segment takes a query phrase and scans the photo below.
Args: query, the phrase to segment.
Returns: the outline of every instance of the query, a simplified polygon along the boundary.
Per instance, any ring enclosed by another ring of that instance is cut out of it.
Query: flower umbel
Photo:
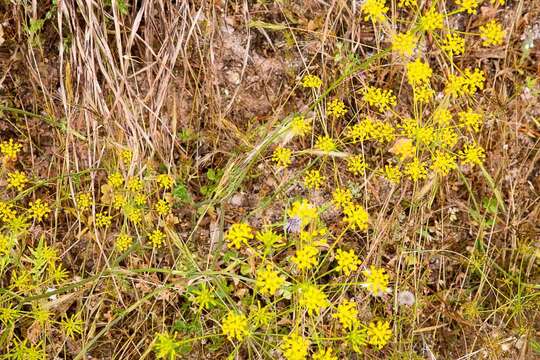
[[[321,309],[326,307],[330,305],[326,295],[323,291],[316,286],[311,284],[301,285],[299,291],[300,291],[299,302],[300,306],[307,308],[308,315],[312,316],[314,311],[318,315]]]
[[[350,300],[344,300],[338,305],[336,313],[332,315],[333,318],[337,318],[344,330],[352,330],[357,327],[359,323],[358,316],[359,313],[355,302]]]
[[[249,335],[248,324],[247,317],[243,314],[230,311],[228,313],[222,321],[222,324],[221,324],[223,332],[227,337],[230,341],[236,340],[241,341]]]
[[[353,249],[348,251],[344,251],[341,249],[337,249],[335,257],[339,265],[336,267],[336,271],[342,272],[348,276],[354,271],[356,271],[361,263],[360,259],[358,257],[355,253]]]
[[[363,273],[367,280],[361,285],[364,287],[374,296],[378,297],[381,296],[389,291],[388,282],[389,284],[389,277],[382,268],[377,268],[373,265],[368,269],[364,270]]]
[[[237,223],[232,225],[231,225],[225,237],[228,242],[228,247],[234,247],[239,250],[243,243],[244,245],[248,245],[248,241],[253,239],[254,237],[252,229],[248,224],[244,223]]]
[[[369,325],[367,331],[368,339],[368,343],[380,349],[386,345],[390,339],[392,335],[392,331],[390,330],[390,326],[388,321],[383,322],[378,320],[376,323],[372,322]]]
[[[305,360],[308,354],[310,344],[309,340],[305,339],[301,336],[295,333],[287,335],[280,347],[283,353],[283,356],[288,360]]]

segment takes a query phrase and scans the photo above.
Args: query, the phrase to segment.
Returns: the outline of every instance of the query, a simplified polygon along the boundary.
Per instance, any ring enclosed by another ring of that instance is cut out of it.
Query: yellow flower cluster
[[[311,170],[306,173],[306,175],[304,178],[304,183],[307,189],[319,189],[321,185],[325,182],[326,178],[325,176],[321,175],[319,170]]]
[[[297,136],[303,136],[310,132],[312,129],[311,122],[300,115],[295,115],[297,116],[294,116],[291,122],[291,129],[293,134]]]
[[[465,39],[460,36],[456,33],[447,34],[441,45],[441,49],[448,53],[451,57],[463,54],[465,50]]]
[[[292,150],[291,150],[287,148],[279,147],[274,150],[272,157],[272,160],[280,167],[287,167],[291,164],[292,160],[291,161]]]
[[[352,126],[347,127],[347,135],[351,140],[352,143],[355,144],[360,141],[371,140],[382,142],[389,142],[394,140],[396,135],[396,131],[394,127],[390,124],[386,122],[380,121],[375,121],[369,118],[365,118]]]
[[[8,184],[7,188],[14,188],[18,190],[19,191],[23,191],[24,187],[28,182],[28,178],[27,178],[26,174],[20,171],[13,171],[15,172],[8,173],[8,178],[7,180]]]
[[[389,292],[388,284],[389,282],[389,277],[382,268],[377,268],[373,265],[368,269],[364,270],[363,273],[366,278],[365,282],[362,284],[372,295],[377,297]]]
[[[476,14],[478,6],[479,6],[478,0],[455,0],[456,5],[458,5],[460,11],[466,12],[470,14]]]
[[[374,107],[378,107],[379,111],[383,112],[387,110],[396,105],[396,98],[393,94],[392,90],[387,90],[379,88],[372,86],[368,86],[361,89],[360,91],[363,97],[363,101]]]
[[[297,218],[300,220],[301,226],[306,226],[312,221],[317,218],[317,208],[310,203],[306,199],[302,199],[302,200],[294,202],[292,206],[289,210],[287,214],[290,218]]]
[[[419,85],[428,83],[432,75],[432,70],[429,65],[429,64],[422,62],[420,58],[418,58],[413,62],[409,62],[407,65],[407,75],[408,81],[410,85]]]
[[[330,305],[330,303],[325,293],[320,289],[316,286],[312,284],[306,284],[300,286],[299,290],[300,294],[299,299],[299,305],[305,308],[310,316],[312,316],[314,312],[317,316],[320,312],[320,310]]]
[[[305,360],[308,354],[310,344],[309,340],[305,339],[300,335],[296,333],[287,335],[280,347],[283,353],[283,356],[288,360]]]
[[[369,216],[367,212],[361,205],[355,204],[350,204],[343,210],[344,216],[344,220],[353,231],[357,229],[362,231],[366,231],[368,227]]]
[[[347,160],[347,170],[356,176],[363,175],[365,170],[367,169],[367,164],[364,159],[365,158],[361,155],[352,155],[354,156],[350,156]]]
[[[126,234],[120,234],[117,238],[115,244],[116,249],[120,252],[124,252],[125,251],[130,247],[133,242],[133,238],[130,236]]]
[[[309,270],[314,267],[318,265],[318,257],[319,251],[315,246],[308,245],[303,248],[296,251],[295,256],[291,257],[291,261],[295,264],[300,271]]]
[[[273,270],[271,265],[267,265],[266,268],[259,269],[257,272],[256,286],[259,288],[261,294],[270,296],[275,294],[285,282],[285,279],[279,275],[277,271]]]
[[[342,327],[346,330],[352,330],[356,328],[359,323],[358,317],[359,311],[358,313],[356,302],[349,300],[344,300],[338,305],[336,313],[332,315],[332,317],[338,319]]]
[[[150,243],[151,243],[153,248],[157,248],[161,247],[163,243],[166,238],[166,236],[161,230],[157,229],[155,229],[149,236]]]
[[[112,221],[112,216],[110,215],[108,215],[102,212],[95,214],[95,226],[98,227],[107,227],[111,225]]]
[[[383,322],[378,320],[376,323],[371,322],[368,326],[367,333],[369,339],[368,342],[379,349],[386,345],[392,336],[392,331],[390,330],[390,326],[388,321]]]
[[[338,263],[338,265],[335,270],[339,272],[343,272],[348,277],[352,272],[357,270],[361,263],[360,259],[358,257],[355,253],[353,249],[349,250],[350,251],[345,251],[341,249],[337,249],[335,257]]]
[[[236,223],[231,226],[227,233],[225,237],[228,242],[228,247],[234,247],[239,250],[242,245],[248,245],[248,241],[253,239],[254,237],[252,228],[248,224],[244,223]]]
[[[322,84],[322,80],[317,76],[308,74],[303,77],[302,82],[302,86],[305,88],[320,88]]]
[[[348,111],[343,101],[339,99],[333,99],[328,105],[328,114],[336,118],[338,118],[344,116],[347,112]]]
[[[431,8],[420,18],[419,25],[421,30],[428,32],[443,28],[443,24],[444,16],[443,14],[436,11],[435,8]]]
[[[457,169],[456,159],[455,155],[446,152],[438,151],[432,156],[432,163],[431,168],[438,174],[442,176],[448,175],[451,170]]]
[[[22,148],[22,145],[18,143],[15,143],[13,139],[9,139],[9,141],[4,141],[0,143],[0,151],[3,155],[6,160],[16,160],[18,154]]]
[[[40,198],[35,201],[29,204],[30,206],[28,210],[30,218],[36,221],[42,221],[42,219],[48,215],[51,211],[47,203],[43,202]]]
[[[480,27],[480,35],[483,40],[482,44],[483,46],[500,45],[504,42],[505,32],[501,24],[500,24],[495,20],[491,20],[486,24]]]
[[[476,144],[466,144],[459,154],[460,158],[462,159],[462,163],[467,165],[481,165],[485,158],[485,150],[480,146]]]
[[[161,188],[166,189],[171,189],[174,184],[174,180],[171,175],[165,174],[159,174],[156,179],[157,182]],[[141,191],[139,190],[133,190],[136,191]]]
[[[336,150],[338,148],[337,147],[334,141],[331,137],[327,136],[319,136],[316,142],[315,147],[317,149],[326,153],[328,153]]]
[[[399,55],[406,56],[412,56],[418,41],[418,38],[413,32],[409,31],[405,33],[397,33],[393,35],[391,41],[392,45],[391,50]]]
[[[484,86],[485,77],[483,72],[479,69],[475,69],[472,72],[470,69],[466,69],[461,77],[454,74],[449,75],[447,84],[445,90],[446,94],[455,97],[466,95],[470,95],[471,96],[475,94],[477,90],[482,90]]]
[[[350,190],[348,189],[338,188],[332,192],[332,201],[335,206],[339,208],[343,208],[348,205],[352,202],[352,194]]]
[[[386,0],[365,0],[362,5],[361,9],[364,14],[364,20],[368,21],[369,20],[373,21],[374,23],[381,22],[385,20],[385,16],[389,9],[386,5]]]
[[[229,311],[222,321],[221,327],[222,325],[223,334],[227,336],[230,341],[236,340],[241,341],[249,335],[248,323],[247,319],[245,315],[240,313],[236,313],[232,311]]]

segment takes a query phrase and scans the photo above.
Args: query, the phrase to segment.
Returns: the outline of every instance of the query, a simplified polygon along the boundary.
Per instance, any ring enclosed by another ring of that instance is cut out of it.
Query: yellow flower
[[[464,11],[470,14],[476,14],[478,6],[478,0],[455,0],[456,5],[458,5],[460,11]]]
[[[273,161],[276,162],[277,166],[282,167],[287,167],[291,164],[292,160],[291,159],[292,152],[290,149],[286,148],[279,147],[274,150],[272,158]]]
[[[358,229],[364,231],[368,229],[369,216],[367,212],[361,205],[354,204],[350,204],[343,209],[344,216],[344,221],[349,225],[352,230]]]
[[[310,121],[305,119],[303,115],[297,115],[292,118],[291,125],[292,133],[297,136],[303,136],[310,132],[312,128]]]
[[[17,156],[20,151],[22,147],[22,145],[18,143],[15,143],[13,139],[9,139],[9,141],[3,141],[0,145],[0,152],[5,156],[3,157],[7,160],[16,160]]]
[[[256,239],[262,243],[265,249],[271,249],[275,247],[283,246],[283,239],[281,235],[275,233],[271,230],[269,229],[265,229],[267,230],[260,231],[256,233]]]
[[[305,199],[294,202],[291,209],[289,209],[287,215],[291,218],[297,218],[301,221],[301,226],[306,226],[312,221],[317,218],[317,208],[310,203]]]
[[[380,349],[386,345],[392,336],[392,331],[390,330],[390,326],[388,321],[383,322],[378,320],[376,324],[372,322],[369,325],[367,331],[368,339],[368,343]]]
[[[157,229],[153,231],[149,236],[150,243],[152,244],[153,248],[157,248],[162,246],[163,243],[166,238],[166,236],[161,230]]]
[[[419,159],[415,157],[412,162],[408,163],[405,167],[405,174],[409,176],[413,181],[416,181],[427,178],[427,170],[424,164]]]
[[[271,265],[267,265],[266,268],[259,269],[257,272],[256,285],[260,290],[260,294],[271,296],[275,294],[284,283],[285,279],[280,276],[278,272],[272,269]]]
[[[318,261],[317,256],[319,252],[317,248],[310,245],[306,245],[303,249],[297,250],[295,256],[291,257],[291,261],[297,266],[300,271],[309,270],[315,266],[318,265]]]
[[[375,122],[369,118],[365,118],[352,126],[348,126],[346,131],[347,137],[351,138],[353,145],[360,141],[361,142],[365,140],[369,140],[373,138],[373,134],[375,131]]]
[[[421,61],[418,57],[414,62],[410,62],[406,65],[407,69],[407,76],[409,84],[414,86],[415,85],[428,83],[432,75],[432,70],[428,64]]]
[[[221,327],[224,335],[226,335],[229,340],[232,341],[235,339],[241,341],[249,335],[248,324],[247,319],[245,315],[240,313],[236,313],[232,311],[229,311],[222,321]]]
[[[490,0],[490,3],[493,4],[503,5],[505,4],[505,0]]]
[[[316,142],[315,147],[317,149],[324,152],[328,153],[336,150],[336,145],[334,141],[331,137],[327,136],[319,136]]]
[[[128,179],[127,187],[128,189],[129,190],[133,192],[141,192],[143,189],[143,184],[142,180],[136,177],[132,177]]]
[[[133,242],[133,238],[130,236],[126,234],[122,234],[117,237],[115,244],[116,249],[120,252],[124,252],[125,251],[130,247]]]
[[[321,349],[315,353],[313,355],[312,360],[338,360],[337,356],[333,355],[333,350],[332,348],[329,348],[325,349]]]
[[[378,107],[379,111],[383,112],[391,108],[396,105],[396,98],[393,94],[392,90],[387,90],[379,88],[372,86],[367,86],[360,90],[363,96],[363,101],[367,102],[371,106]]]
[[[459,135],[452,127],[449,127],[445,128],[441,128],[437,129],[436,134],[436,139],[440,146],[444,148],[452,148],[456,145],[459,140]]]
[[[128,220],[135,224],[139,224],[142,220],[143,214],[143,210],[140,208],[138,208],[129,204],[124,208],[124,213]]]
[[[466,144],[459,154],[463,164],[476,165],[481,165],[485,158],[485,150],[480,146],[476,144]]]
[[[357,270],[361,262],[357,255],[355,253],[353,249],[352,249],[347,252],[340,249],[337,249],[335,257],[339,265],[336,267],[336,271],[343,272],[348,277],[352,272]]]
[[[322,80],[317,76],[308,74],[303,77],[302,82],[302,86],[305,88],[320,88],[322,84]]]
[[[207,289],[206,283],[202,283],[198,289],[192,291],[192,295],[190,301],[198,305],[200,311],[203,309],[209,309],[217,304],[214,294],[216,292],[211,289]]]
[[[134,200],[136,205],[140,206],[144,206],[146,203],[147,198],[146,197],[143,193],[139,193],[135,195]]]
[[[483,40],[482,44],[483,46],[500,45],[503,43],[505,36],[505,31],[502,26],[495,20],[491,20],[486,24],[480,27],[480,35]]]
[[[363,175],[367,167],[367,163],[364,161],[364,157],[361,155],[354,155],[347,158],[347,170],[356,176]]]
[[[392,44],[392,51],[400,55],[405,56],[412,56],[417,43],[418,39],[411,31],[404,33],[398,33],[393,35],[391,40]]]
[[[30,207],[28,210],[30,218],[34,220],[39,222],[51,212],[51,210],[48,205],[48,204],[43,202],[41,199],[38,199],[34,202],[29,203]]]
[[[347,109],[345,105],[341,100],[337,99],[333,99],[328,105],[328,113],[336,118],[338,118],[346,114],[348,110]]]
[[[234,247],[239,250],[242,245],[248,245],[248,241],[254,238],[252,228],[248,224],[244,223],[234,223],[229,229],[225,237],[228,242],[228,248]]]
[[[174,184],[174,180],[170,175],[166,174],[159,174],[156,179],[157,182],[161,188],[166,189],[170,189]]]
[[[362,5],[361,9],[364,14],[364,21],[372,20],[375,24],[377,22],[381,22],[385,20],[385,16],[389,9],[386,5],[386,0],[365,0]]]
[[[92,206],[93,202],[92,201],[92,197],[90,193],[79,193],[77,197],[77,208],[81,211],[87,210],[88,209]]]
[[[159,215],[164,216],[168,214],[171,210],[171,207],[167,200],[163,199],[159,199],[155,205],[155,207],[154,207],[156,211]]]
[[[332,196],[333,197],[332,201],[335,206],[339,208],[340,207],[345,207],[351,203],[352,201],[352,194],[350,190],[349,189],[337,188],[337,189],[333,191]]]
[[[358,316],[359,314],[355,301],[345,300],[338,305],[336,313],[332,315],[333,318],[337,318],[344,330],[352,330],[356,328],[359,324]]]
[[[305,186],[309,189],[319,189],[320,186],[326,181],[326,177],[321,175],[319,171],[317,170],[309,170],[304,178],[304,182]]]
[[[13,204],[1,201],[0,202],[0,220],[7,223],[8,222],[12,220],[17,216],[17,212],[13,208]]]
[[[441,46],[442,50],[447,52],[451,56],[456,56],[464,53],[465,49],[465,39],[460,36],[456,33],[451,33],[446,35],[446,37],[443,41]]]
[[[451,170],[457,169],[457,166],[455,156],[447,152],[437,151],[432,157],[432,163],[431,168],[438,174],[442,176],[448,175]]]
[[[96,213],[95,218],[95,226],[100,227],[107,227],[111,225],[112,221],[112,216],[108,215],[104,213],[100,212],[101,213]]]
[[[433,89],[428,84],[424,84],[422,85],[413,87],[414,96],[414,100],[420,103],[424,103],[425,104],[429,102],[433,97],[435,93]]]
[[[116,172],[108,176],[108,184],[115,188],[117,188],[123,185],[124,180],[122,175],[118,172]]]
[[[14,188],[18,190],[18,191],[22,191],[23,190],[25,185],[28,181],[26,174],[20,171],[13,171],[15,172],[8,173],[8,178],[7,180],[8,184],[7,188]]]
[[[118,193],[114,195],[113,204],[113,208],[115,209],[119,209],[123,207],[126,203],[127,202],[125,198],[122,194]]]
[[[131,150],[126,149],[122,151],[120,155],[121,158],[125,164],[129,164],[131,162],[133,154]]]
[[[433,114],[433,120],[440,125],[442,125],[446,126],[450,124],[452,119],[452,115],[450,111],[446,108],[440,107],[435,110]]]
[[[362,286],[366,288],[372,295],[377,297],[389,292],[390,290],[388,286],[389,278],[388,274],[385,274],[385,270],[381,268],[377,268],[373,265],[368,269],[364,270],[363,273],[366,279]]]
[[[390,150],[394,154],[399,156],[400,160],[403,161],[408,158],[415,156],[416,152],[416,148],[414,145],[412,140],[407,138],[399,138],[394,145]]]
[[[295,333],[287,335],[280,347],[283,353],[283,356],[288,360],[305,360],[308,354],[310,344],[309,340],[305,339],[301,336]]]
[[[394,140],[396,135],[396,131],[394,127],[390,124],[382,121],[377,121],[373,124],[374,126],[372,136],[374,140],[381,142],[389,142]]]
[[[460,127],[466,128],[473,131],[478,132],[482,123],[483,119],[482,118],[482,114],[474,112],[472,109],[468,108],[467,111],[462,111],[458,113],[459,123]]]
[[[419,23],[420,29],[427,32],[432,31],[443,28],[443,24],[444,16],[443,14],[438,12],[432,7],[421,17]]]
[[[471,73],[471,69],[465,69],[463,76],[458,76],[454,74],[450,74],[445,89],[445,93],[451,96],[455,97],[465,95],[474,95],[477,90],[482,90],[484,86],[485,77],[483,72],[479,69],[475,69]]]
[[[319,316],[320,310],[330,305],[330,304],[325,293],[315,285],[310,284],[300,285],[299,292],[299,305],[307,309],[308,315],[312,316],[314,311]]]
[[[396,166],[388,165],[387,163],[384,168],[383,175],[387,180],[393,183],[399,183],[402,176],[401,170]]]

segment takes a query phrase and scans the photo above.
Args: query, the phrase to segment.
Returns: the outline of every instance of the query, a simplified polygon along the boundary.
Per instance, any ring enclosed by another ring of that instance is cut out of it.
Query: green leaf
[[[173,196],[177,199],[183,202],[191,202],[192,199],[187,188],[185,184],[181,183],[180,183],[174,188],[173,192]]]

